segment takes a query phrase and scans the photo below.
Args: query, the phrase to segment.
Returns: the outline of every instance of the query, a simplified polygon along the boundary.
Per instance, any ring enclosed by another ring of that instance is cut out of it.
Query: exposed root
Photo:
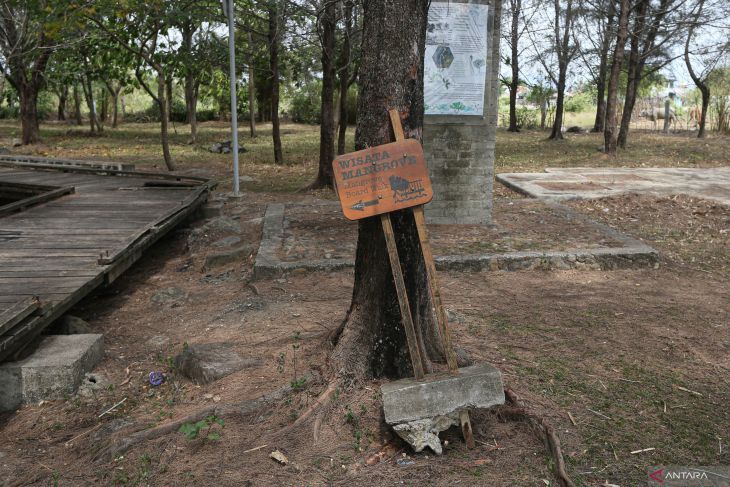
[[[95,461],[109,461],[124,453],[134,446],[148,440],[155,439],[178,431],[183,424],[196,422],[212,415],[223,418],[249,415],[263,410],[273,402],[283,399],[291,390],[291,386],[287,385],[254,399],[235,404],[218,405],[205,408],[179,419],[154,428],[146,429],[113,439],[110,443],[96,454]]]
[[[278,431],[274,436],[277,437],[285,436],[292,431],[306,422],[312,414],[320,408],[328,403],[330,397],[340,384],[338,380],[333,380],[328,386],[323,393],[320,394],[315,400],[312,405],[307,408],[294,422]],[[318,436],[318,426],[315,432],[315,441]],[[321,419],[319,422],[321,427]]]
[[[566,472],[560,441],[554,428],[543,418],[528,410],[524,404],[519,399],[515,392],[506,387],[504,391],[507,401],[514,407],[505,407],[500,410],[501,415],[515,420],[527,422],[532,428],[536,435],[541,439],[548,449],[554,462],[554,474],[558,482],[561,487],[575,487],[575,485]]]

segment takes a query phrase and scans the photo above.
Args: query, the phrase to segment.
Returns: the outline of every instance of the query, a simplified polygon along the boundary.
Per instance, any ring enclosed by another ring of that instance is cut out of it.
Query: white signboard
[[[425,115],[470,115],[483,116],[485,83],[487,67],[487,28],[488,6],[480,4],[447,2],[431,2],[428,15],[424,69]]]

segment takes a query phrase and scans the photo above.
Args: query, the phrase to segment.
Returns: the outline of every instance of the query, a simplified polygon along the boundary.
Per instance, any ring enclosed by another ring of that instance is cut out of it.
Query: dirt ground
[[[473,418],[478,448],[467,451],[455,429],[446,433],[445,455],[413,454],[382,427],[378,380],[353,390],[339,390],[325,417],[318,441],[314,443],[311,424],[282,433],[326,387],[328,334],[344,317],[351,296],[352,272],[300,273],[254,283],[251,279],[252,258],[206,274],[201,263],[209,244],[227,235],[213,231],[191,239],[192,229],[203,225],[199,220],[161,242],[114,285],[80,304],[72,313],[88,320],[94,331],[105,334],[106,356],[94,372],[98,385],[92,393],[25,407],[15,413],[0,416],[0,486],[67,485],[239,486],[244,485],[454,485],[524,486],[555,485],[545,448],[524,423],[505,420],[490,412],[477,412]],[[570,203],[576,209],[647,242],[663,254],[658,269],[607,271],[531,271],[440,274],[443,300],[452,313],[455,341],[477,362],[489,362],[501,368],[506,384],[555,426],[561,438],[569,473],[579,485],[637,485],[646,481],[646,468],[660,464],[730,464],[730,385],[726,378],[730,365],[730,209],[687,197],[666,198],[626,196],[613,199]],[[240,404],[295,382],[296,390],[259,410],[223,415],[224,426],[212,425],[221,438],[189,440],[176,431],[138,444],[114,459],[103,454],[110,440],[168,422],[208,407]],[[257,359],[255,365],[205,386],[197,386],[176,374],[172,359],[187,344],[228,341],[244,357]],[[266,202],[306,199],[308,195],[247,194],[243,199],[227,203],[226,212],[238,218],[244,243],[257,243]],[[181,290],[176,300],[156,304],[151,298],[169,287]],[[168,379],[158,388],[149,386],[148,373],[161,370]],[[278,448],[291,462],[285,467],[268,455]],[[365,462],[384,446],[384,460],[373,466]],[[126,398],[122,404],[100,418],[100,414]],[[501,197],[515,196],[500,188]]]
[[[98,383],[65,400],[27,406],[12,414],[0,414],[0,487],[21,486],[151,485],[155,486],[414,485],[555,486],[547,451],[525,424],[480,411],[473,416],[478,448],[469,452],[454,429],[442,436],[449,442],[442,457],[411,453],[382,427],[378,380],[357,389],[338,389],[315,444],[311,426],[285,430],[326,387],[328,334],[343,319],[351,297],[352,271],[300,273],[252,283],[252,258],[205,273],[202,262],[212,243],[230,234],[214,231],[198,235],[200,220],[161,241],[111,287],[84,301],[72,311],[105,336],[106,357],[93,372]],[[606,271],[531,271],[440,274],[443,300],[452,313],[455,342],[477,362],[489,362],[501,368],[505,381],[529,406],[553,424],[561,438],[569,474],[578,486],[645,485],[647,467],[659,464],[730,465],[730,382],[730,208],[686,197],[628,196],[570,204],[573,208],[659,249],[662,257],[657,269]],[[632,166],[707,167],[728,164],[727,137],[666,136],[635,130],[630,147],[613,162],[596,155],[601,134],[577,135],[562,143],[547,143],[543,132],[498,133],[496,171],[540,171],[546,166]],[[332,198],[331,193],[291,194],[311,181],[316,171],[317,126],[287,125],[283,132],[288,167],[273,166],[267,126],[258,139],[243,141],[249,152],[242,156],[245,198],[227,203],[226,212],[239,220],[242,243],[257,244],[266,203]],[[161,169],[156,124],[128,124],[95,138],[70,133],[68,127],[43,124],[44,143],[29,150],[36,155],[129,161],[144,170]],[[189,343],[226,342],[255,365],[200,388],[176,374],[172,359]],[[228,138],[225,123],[202,124],[200,144],[190,146],[182,126],[173,137],[173,152],[183,172],[221,179],[220,192],[228,190],[229,157],[207,153],[207,144]],[[212,407],[227,408],[223,424],[210,427],[221,438],[189,440],[177,430],[138,444],[118,457],[105,455],[110,441],[162,425]],[[250,400],[295,383],[297,390],[255,411],[244,410]],[[545,225],[539,220],[536,234],[581,239]],[[168,379],[158,388],[149,386],[148,373],[161,370]],[[505,202],[521,197],[495,183],[496,197]],[[290,459],[288,466],[278,465],[268,454],[278,449]],[[385,460],[370,466],[365,462],[381,450]],[[0,121],[8,146],[12,126]],[[155,296],[173,296],[160,304]]]

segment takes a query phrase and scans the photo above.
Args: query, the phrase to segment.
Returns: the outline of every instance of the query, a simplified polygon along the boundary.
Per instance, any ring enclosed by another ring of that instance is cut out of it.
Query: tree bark
[[[387,110],[393,108],[399,110],[407,138],[421,139],[423,120],[423,59],[428,0],[365,0],[360,90],[356,136],[356,149],[379,145],[393,140]],[[352,301],[347,316],[335,337],[336,343],[331,362],[337,374],[347,382],[362,380],[375,376],[403,377],[413,375],[380,219],[375,217],[359,220],[354,283]],[[407,210],[391,214],[414,322],[416,329],[421,331],[427,364],[443,360],[443,349],[437,329],[431,318],[431,305],[425,270],[412,212]]]
[[[705,133],[706,115],[709,107],[710,95],[710,89],[706,79],[703,79],[695,70],[692,64],[690,56],[690,44],[696,27],[698,26],[704,5],[704,0],[699,0],[697,6],[697,10],[694,16],[694,20],[690,25],[684,48],[684,61],[691,78],[701,93],[702,99],[702,110],[700,118],[697,138],[705,138]],[[665,114],[665,126],[668,121]]]
[[[617,38],[613,58],[611,69],[611,74],[608,83],[608,97],[606,105],[606,119],[604,131],[604,151],[611,156],[616,156],[617,146],[616,126],[617,124],[617,97],[619,78],[622,66],[623,59],[626,40],[628,35],[628,18],[630,7],[629,0],[621,0]]]
[[[118,126],[119,98],[119,94],[121,90],[121,85],[114,89],[112,94],[113,100],[113,109],[112,128],[117,128]]]
[[[22,135],[21,141],[25,145],[30,144],[34,144],[40,141],[39,121],[37,110],[38,89],[31,84],[20,86],[20,112]]]
[[[310,185],[308,189],[326,188],[333,188],[332,162],[335,154],[334,96],[336,75],[335,56],[335,30],[336,26],[335,9],[335,2],[331,0],[325,0],[325,5],[321,20],[321,41],[322,53],[321,57],[322,69],[322,81],[320,115],[320,145],[318,173],[314,182]]]
[[[188,142],[191,144],[195,143],[197,138],[197,119],[196,115],[197,107],[197,93],[199,83],[195,75],[194,67],[187,66],[184,79],[184,89],[186,109],[186,114],[185,123],[190,125],[190,138]],[[193,41],[193,37],[196,30],[192,22],[189,18],[182,26],[182,44],[186,54],[192,59]]]
[[[255,138],[257,136],[256,131],[256,93],[254,73],[253,37],[250,31],[247,33],[248,43],[248,89],[249,111],[249,120],[250,134],[251,138]]]
[[[560,31],[560,0],[554,0],[555,18],[555,37],[559,72],[556,86],[557,94],[555,118],[549,139],[556,140],[563,140],[562,128],[564,105],[564,99],[568,66],[571,56],[569,42],[573,19],[573,0],[567,0],[565,14],[562,37]]]
[[[606,112],[606,80],[608,73],[608,60],[613,30],[615,14],[615,5],[613,0],[608,0],[608,14],[601,43],[600,60],[598,74],[596,81],[597,94],[596,105],[596,115],[592,132],[599,133],[604,131]]]
[[[354,72],[351,79],[350,66],[352,50],[351,40],[353,19],[353,1],[345,0],[345,6],[344,17],[345,23],[344,36],[339,65],[339,83],[340,81],[339,104],[337,154],[340,155],[346,153],[346,137],[348,125],[348,93],[352,82],[354,82]]]
[[[78,91],[78,85],[74,84],[73,88],[74,106],[74,112],[75,120],[77,125],[82,125],[83,123],[81,111],[81,104],[80,95]]]
[[[638,92],[638,88],[643,77],[644,66],[648,57],[654,49],[654,43],[658,32],[664,18],[668,14],[670,0],[661,0],[655,11],[651,26],[647,29],[646,17],[650,4],[650,0],[640,0],[636,8],[636,18],[631,36],[631,50],[629,58],[626,95],[617,142],[618,146],[622,148],[626,147],[631,120]]]
[[[519,34],[519,18],[522,4],[521,0],[510,0],[511,12],[511,29],[510,38],[511,56],[510,60],[512,77],[509,84],[509,124],[508,131],[515,132],[519,131],[517,124],[517,115],[516,110],[517,92],[519,85],[519,64],[518,60],[519,54],[518,48]]]
[[[86,75],[81,82],[85,97],[86,102],[89,109],[89,117],[90,131],[92,134],[96,132],[101,132],[102,128],[98,120],[95,107],[92,84],[89,78]]]
[[[278,0],[271,0],[268,13],[268,25],[269,57],[271,76],[271,109],[272,135],[274,154],[274,160],[275,164],[280,165],[284,163],[282,150],[280,129],[279,110],[279,93],[280,89],[279,70],[279,64],[278,60],[280,39],[280,25]]]
[[[169,123],[169,108],[167,94],[168,84],[163,73],[159,69],[157,78],[158,86],[157,102],[160,110],[160,119],[161,141],[163,152],[163,157],[168,170],[173,171],[177,168],[176,167],[171,155],[169,145],[169,135],[168,131]]]
[[[58,94],[59,99],[57,113],[57,117],[58,121],[66,121],[66,105],[68,94],[68,86],[64,85],[61,88]]]

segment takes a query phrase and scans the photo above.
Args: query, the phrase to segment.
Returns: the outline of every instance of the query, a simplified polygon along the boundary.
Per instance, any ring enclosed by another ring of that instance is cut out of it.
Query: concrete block
[[[504,395],[501,372],[487,363],[459,369],[458,374],[440,375],[431,375],[419,381],[411,378],[403,379],[385,384],[381,388],[386,423],[391,425],[448,415],[456,411],[474,408],[485,408],[504,403]]]
[[[76,334],[74,335],[51,335],[44,338],[34,352],[25,359],[0,365],[0,411],[11,411],[23,404],[33,403],[43,400],[51,400],[62,399],[68,395],[73,394],[87,372],[91,371],[103,356],[103,334]]]

